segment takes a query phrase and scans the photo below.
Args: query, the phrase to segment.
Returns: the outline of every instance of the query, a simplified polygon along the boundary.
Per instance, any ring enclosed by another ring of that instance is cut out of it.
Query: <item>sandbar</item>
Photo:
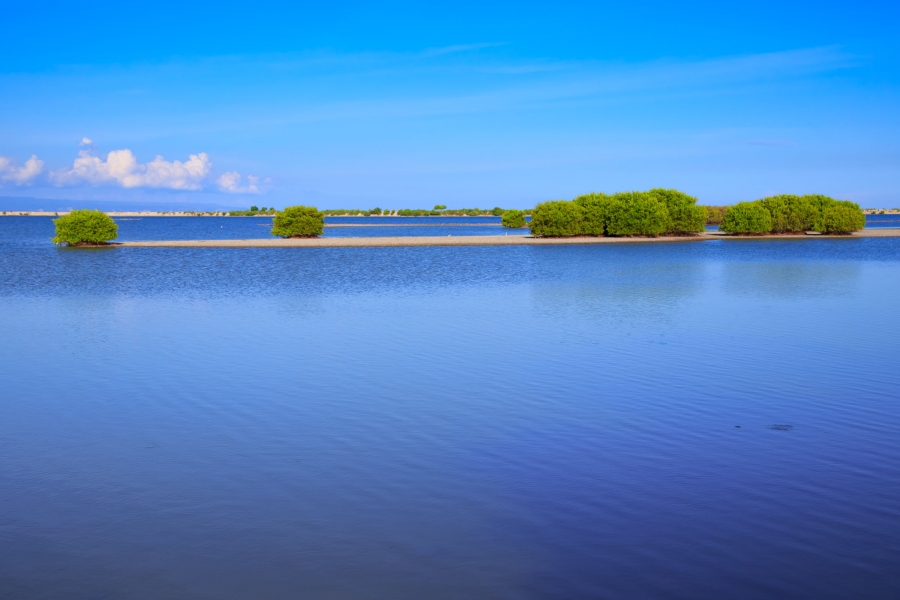
[[[812,240],[881,237],[900,237],[900,228],[881,228],[860,231],[851,235],[839,236],[805,235],[728,236],[720,232],[707,232],[692,236],[662,236],[653,238],[639,237],[591,237],[543,238],[526,235],[447,236],[345,237],[247,239],[233,240],[179,240],[119,242],[111,245],[118,247],[214,248],[337,247],[407,247],[430,246],[509,246],[532,245],[569,245],[651,243],[684,243],[710,241],[737,241],[801,239]]]

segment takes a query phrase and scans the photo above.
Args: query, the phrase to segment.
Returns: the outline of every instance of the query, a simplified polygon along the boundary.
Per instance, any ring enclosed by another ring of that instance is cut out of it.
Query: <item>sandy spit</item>
[[[699,242],[715,240],[746,241],[765,239],[833,239],[837,236],[799,235],[778,235],[747,237],[726,236],[718,232],[707,232],[696,236],[681,237],[631,238],[576,237],[572,238],[537,238],[525,235],[481,236],[417,236],[395,237],[355,237],[333,238],[290,239],[204,240],[124,242],[113,244],[118,247],[230,248],[315,247],[404,247],[427,246],[492,246],[537,245],[604,244]],[[877,229],[862,231],[846,237],[900,237],[900,228],[894,229]]]

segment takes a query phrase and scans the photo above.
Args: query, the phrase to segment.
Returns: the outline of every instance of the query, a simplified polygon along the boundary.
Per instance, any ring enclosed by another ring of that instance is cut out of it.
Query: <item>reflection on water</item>
[[[896,558],[900,552],[900,373],[900,239],[877,239],[544,247],[57,250],[29,228],[10,227],[0,237],[0,483],[0,597],[20,598],[604,598],[891,598],[900,595]]]
[[[784,264],[780,263],[724,263],[723,284],[728,293],[738,295],[748,295],[763,298],[823,298],[855,293],[860,275],[861,264],[853,262],[830,263],[829,262]]]
[[[574,281],[536,281],[532,287],[534,306],[538,314],[565,320],[576,327],[585,319],[612,324],[626,321],[655,322],[661,326],[669,319],[682,300],[700,291],[708,266],[701,263],[659,265],[610,263],[601,256],[596,256],[597,264],[586,276]]]

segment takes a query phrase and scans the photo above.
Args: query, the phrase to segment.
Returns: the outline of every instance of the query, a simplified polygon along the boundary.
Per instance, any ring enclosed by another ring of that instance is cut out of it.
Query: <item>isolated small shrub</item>
[[[732,234],[763,234],[771,232],[772,226],[771,214],[759,202],[741,202],[728,207],[720,227],[722,231]]]
[[[581,207],[582,211],[582,220],[581,233],[585,235],[600,236],[606,235],[606,231],[609,218],[609,213],[612,202],[612,197],[606,194],[600,193],[590,193],[575,198],[574,203]]]
[[[792,195],[778,195],[765,198],[758,201],[770,214],[772,222],[771,232],[776,233],[801,232],[811,230],[814,226],[816,220],[820,213],[818,206],[813,204],[808,198]]]
[[[274,218],[271,234],[285,238],[296,237],[314,237],[323,233],[324,229],[324,214],[314,207],[300,206],[287,207],[282,211],[277,212]]]
[[[702,232],[705,228],[707,213],[703,207],[696,204],[697,199],[677,190],[671,189],[656,188],[649,191],[649,195],[665,204],[668,214],[668,221],[666,232],[676,234],[688,234]]]
[[[105,244],[109,241],[117,238],[118,227],[113,219],[101,211],[97,210],[74,210],[67,215],[54,219],[56,234],[52,241],[56,244],[81,245],[94,245]]]
[[[502,226],[508,228],[522,228],[526,226],[526,220],[524,211],[512,209],[503,212],[501,219]]]
[[[865,228],[865,216],[857,205],[851,202],[844,202],[836,201],[836,205],[824,209],[815,227],[816,231],[828,234],[846,234]]]
[[[541,203],[536,206],[532,212],[532,219],[529,224],[532,235],[548,237],[563,237],[580,235],[583,215],[582,207],[573,202],[559,200]]]
[[[614,195],[610,204],[607,228],[607,234],[611,236],[627,236],[634,235],[657,236],[667,231],[669,219],[667,208],[663,202],[659,200],[648,192],[622,192]]]

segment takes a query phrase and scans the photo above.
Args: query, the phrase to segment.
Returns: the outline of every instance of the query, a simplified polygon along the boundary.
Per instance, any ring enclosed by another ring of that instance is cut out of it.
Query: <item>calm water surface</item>
[[[773,240],[579,247],[187,249],[134,248],[58,249],[49,244],[45,219],[3,218],[0,226],[0,598],[900,598],[900,372],[900,239]],[[161,219],[121,222],[120,227],[136,240],[163,236]],[[256,219],[233,219],[236,228],[254,228]]]

